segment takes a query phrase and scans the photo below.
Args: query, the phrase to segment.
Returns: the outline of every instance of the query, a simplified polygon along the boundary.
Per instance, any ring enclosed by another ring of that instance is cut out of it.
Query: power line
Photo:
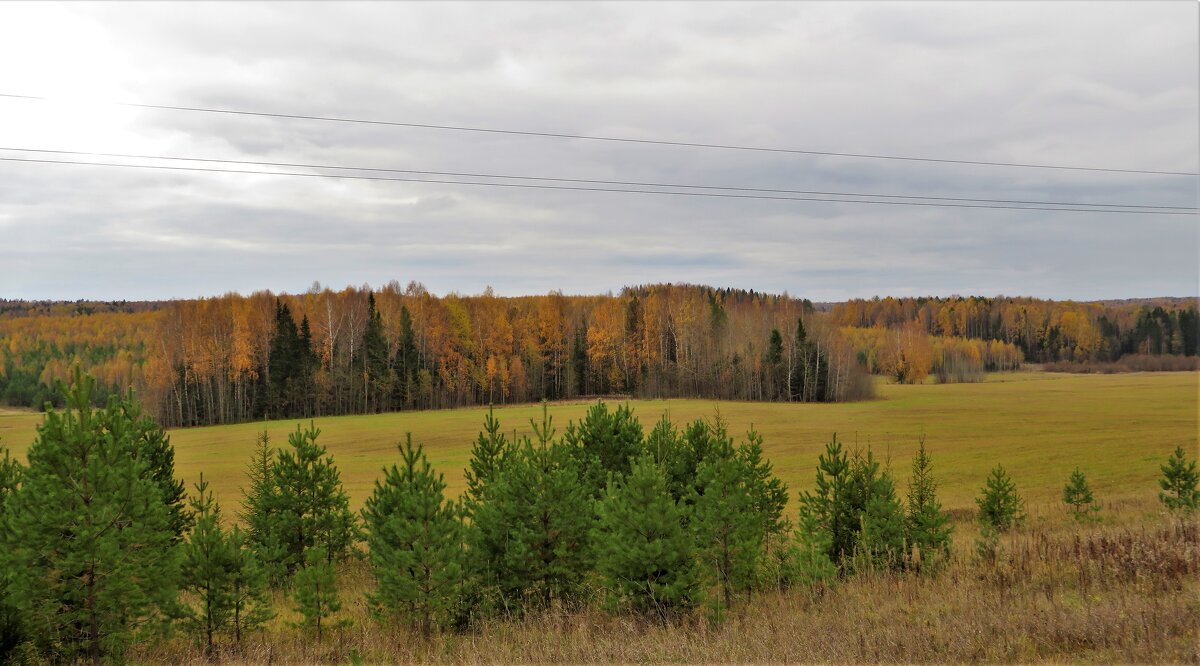
[[[1112,168],[974,160],[930,158],[923,157],[809,150],[799,149],[693,142],[519,130],[364,119],[214,108],[123,102],[105,102],[115,105],[137,108],[287,119],[346,123],[496,134],[670,146],[780,153],[835,157],[1005,167],[1180,176],[1200,176],[1200,173],[1136,169]],[[1,93],[2,98],[43,101],[53,101],[50,97]]]
[[[1193,212],[1157,210],[1129,210],[1045,207],[896,201],[890,201],[736,194],[729,193],[586,187],[519,183],[493,183],[487,182],[393,177],[250,170],[218,169],[201,167],[131,164],[7,157],[0,157],[0,161],[65,165],[77,165],[158,170],[322,178],[373,181],[406,182],[530,189],[661,195],[674,196],[843,203],[954,208],[1029,210],[1102,213],[1128,213],[1152,215],[1193,215]]]
[[[865,197],[875,198],[986,203],[1117,208],[1160,209],[1196,211],[1196,207],[1129,204],[1114,204],[1054,201],[968,198],[956,197],[825,191],[668,183],[569,178],[464,172],[437,171],[283,162],[276,162],[136,154],[5,147],[0,147],[0,151],[136,159],[162,160],[260,166],[376,172],[535,181],[565,182],[570,183],[735,191],[746,192]]]

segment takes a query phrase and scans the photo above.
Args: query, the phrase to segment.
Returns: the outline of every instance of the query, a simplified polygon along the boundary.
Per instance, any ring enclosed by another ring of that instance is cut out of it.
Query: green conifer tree
[[[267,590],[268,580],[265,569],[251,548],[246,535],[236,524],[229,533],[228,540],[230,559],[227,572],[228,582],[230,614],[229,623],[236,644],[240,645],[244,634],[259,629],[274,616]]]
[[[589,533],[593,519],[593,508],[589,488],[582,484],[574,449],[551,441],[549,419],[544,417],[542,427],[535,426],[540,442],[536,448],[527,438],[506,456],[504,465],[472,515],[469,538],[472,566],[479,580],[493,592],[499,609],[511,614],[519,614],[529,608],[544,607],[555,599],[572,600],[578,597],[585,575],[591,569]]]
[[[1070,476],[1068,481],[1063,490],[1063,500],[1075,521],[1080,523],[1089,522],[1096,520],[1101,507],[1096,501],[1085,476],[1077,466]]]
[[[24,633],[19,610],[13,602],[10,593],[14,571],[5,560],[4,553],[8,552],[10,546],[6,545],[8,531],[5,507],[6,498],[18,489],[23,468],[19,461],[11,457],[7,448],[0,447],[3,457],[0,461],[0,663],[7,663],[10,657],[24,638]]]
[[[220,522],[220,510],[202,473],[195,486],[196,492],[190,502],[195,518],[194,526],[184,546],[181,578],[183,590],[189,593],[198,603],[199,609],[189,609],[187,616],[189,628],[202,639],[207,654],[212,654],[215,647],[215,635],[224,628],[229,619],[232,605],[229,584],[229,573],[233,559],[227,536]]]
[[[316,442],[321,430],[314,427],[304,430],[299,427],[289,435],[290,450],[283,450],[278,453],[271,469],[273,484],[278,493],[276,509],[269,523],[273,539],[283,546],[283,564],[291,572],[306,565],[306,551],[316,548],[324,552],[327,562],[340,561],[347,556],[358,537],[357,521],[349,508],[349,499],[342,486],[339,472],[326,448]]]
[[[275,451],[269,444],[269,434],[265,431],[257,437],[251,461],[247,466],[246,474],[250,487],[243,491],[243,500],[239,517],[246,526],[245,542],[261,565],[269,583],[275,586],[281,586],[286,582],[287,574],[285,545],[281,542],[281,531],[276,525],[279,517],[281,498],[274,473]]]
[[[341,610],[341,603],[339,599],[337,579],[333,564],[328,558],[327,552],[322,548],[310,548],[304,552],[304,564],[295,575],[293,600],[295,604],[295,611],[302,615],[303,619],[295,625],[299,628],[315,630],[318,641],[322,640],[324,628],[328,626],[327,618]]]
[[[128,415],[135,410],[113,399],[104,410],[91,409],[94,380],[76,370],[71,387],[58,387],[68,398],[64,412],[48,412],[28,453],[29,464],[21,476],[21,485],[5,499],[6,531],[4,565],[12,574],[9,596],[20,611],[29,636],[56,661],[88,660],[94,663],[119,658],[139,630],[175,612],[179,565],[178,549],[161,488],[152,480],[145,458],[137,454],[138,428]]]
[[[800,500],[804,512],[810,515],[816,526],[828,535],[830,559],[839,564],[852,555],[856,546],[861,525],[860,515],[861,509],[853,504],[851,484],[851,460],[844,450],[835,433],[818,460],[814,491],[804,493]]]
[[[712,598],[718,618],[731,606],[737,593],[751,589],[757,579],[759,560],[765,538],[762,521],[755,514],[753,500],[747,488],[748,473],[727,436],[718,432],[715,446],[700,465],[697,474],[697,489],[692,508],[691,524],[702,573],[717,592]]]
[[[623,475],[629,472],[632,459],[641,453],[643,442],[643,430],[640,423],[628,405],[621,405],[611,412],[603,401],[598,401],[578,424],[570,423],[564,434],[564,443],[576,450],[594,496],[598,497],[603,494],[608,473]]]
[[[976,499],[979,510],[979,522],[988,525],[998,533],[1006,532],[1021,525],[1024,520],[1024,501],[1018,494],[1015,484],[1001,465],[997,465],[992,471],[986,481],[980,497]]]
[[[363,511],[372,572],[377,582],[377,589],[369,598],[385,614],[402,616],[427,636],[438,626],[444,626],[454,619],[461,591],[459,586],[463,576],[462,526],[459,507],[444,497],[446,484],[441,474],[434,473],[420,445],[414,447],[409,434],[400,449],[402,464],[385,470],[384,480],[376,482],[373,494],[366,502]]]
[[[681,526],[680,505],[671,497],[665,476],[652,457],[647,455],[635,460],[629,475],[621,479],[611,477],[604,497],[597,506],[598,519],[593,539],[596,549],[596,568],[619,606],[628,605],[637,612],[657,615],[664,620],[674,611],[691,607],[698,596],[691,535]]]
[[[494,415],[494,409],[490,406],[485,418],[484,429],[479,435],[473,447],[469,467],[464,474],[467,487],[468,501],[474,503],[482,501],[485,487],[495,479],[503,462],[504,457],[511,446],[505,435],[500,430],[500,424]]]
[[[1178,445],[1164,466],[1160,466],[1164,476],[1159,482],[1161,489],[1159,496],[1161,502],[1172,512],[1190,514],[1200,508],[1200,491],[1197,486],[1200,479],[1196,461],[1188,461],[1182,448]]]
[[[837,577],[838,571],[837,565],[829,556],[831,549],[831,538],[828,531],[822,528],[817,516],[808,505],[802,504],[798,524],[782,564],[780,581],[781,587],[788,588],[797,586],[810,588],[816,586],[827,585]]]
[[[889,468],[881,469],[868,448],[867,454],[856,459],[854,476],[857,480],[856,484],[864,489],[865,504],[861,514],[861,525],[857,553],[859,566],[870,568],[896,569],[903,565],[906,546],[904,524],[904,513],[895,491],[895,485]]]
[[[925,448],[924,437],[921,437],[917,454],[914,458],[907,497],[907,512],[905,518],[906,539],[916,553],[911,562],[921,571],[932,571],[949,556],[952,530],[948,513],[944,512],[936,494],[937,485],[932,473],[932,461]]]

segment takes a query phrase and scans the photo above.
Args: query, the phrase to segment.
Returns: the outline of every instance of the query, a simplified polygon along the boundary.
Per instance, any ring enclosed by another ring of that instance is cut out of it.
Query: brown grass
[[[433,662],[473,663],[620,662],[894,662],[957,663],[969,661],[1010,662],[1200,663],[1200,524],[1155,513],[1148,495],[1137,509],[1147,522],[1077,527],[1067,519],[1035,521],[1035,526],[1004,537],[997,562],[989,565],[972,556],[972,525],[958,524],[954,558],[940,575],[875,574],[855,576],[829,589],[760,593],[717,625],[700,616],[665,625],[588,609],[571,612],[560,609],[521,621],[493,621],[465,634],[444,634],[425,640],[402,627],[380,624],[369,618],[362,597],[371,582],[361,562],[347,567],[342,576],[349,625],[320,641],[277,620],[270,629],[249,639],[240,652],[227,647],[219,657],[225,663],[346,663],[353,653],[368,663]],[[204,663],[204,656],[189,639],[177,637],[168,641],[141,644],[133,656],[139,662]]]

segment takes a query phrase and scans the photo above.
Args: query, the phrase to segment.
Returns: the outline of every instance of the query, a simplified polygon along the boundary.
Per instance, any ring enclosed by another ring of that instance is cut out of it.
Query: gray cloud
[[[1197,8],[1191,3],[946,3],[376,4],[3,5],[0,23],[0,56],[32,65],[0,71],[0,92],[98,95],[110,99],[498,128],[983,160],[1196,171],[1200,167]],[[637,283],[678,280],[788,292],[818,300],[887,294],[1000,293],[1075,298],[1197,294],[1199,230],[1193,218],[721,199],[129,170],[0,162],[0,296],[36,298],[163,298],[263,289],[302,291],[315,279],[334,285],[420,280],[436,292],[545,293],[599,293]],[[33,102],[0,100],[0,145],[471,172],[900,194],[1195,206],[1195,178],[1001,168],[663,147],[148,110],[81,113]]]

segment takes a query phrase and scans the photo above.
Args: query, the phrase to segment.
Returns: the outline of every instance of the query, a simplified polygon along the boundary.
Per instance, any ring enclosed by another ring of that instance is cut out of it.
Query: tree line
[[[1126,354],[1174,355],[1195,356],[1200,345],[1200,317],[1195,299],[1152,299],[1129,302],[1078,302],[1002,296],[997,298],[965,297],[938,298],[934,297],[855,299],[833,306],[831,316],[837,325],[846,327],[899,329],[910,323],[933,336],[975,338],[1011,343],[1031,362],[1076,361],[1113,361]]]
[[[23,465],[4,454],[0,465],[0,660],[102,663],[120,659],[133,642],[181,627],[211,654],[232,650],[274,615],[270,590],[283,591],[300,618],[295,628],[317,637],[342,623],[337,563],[351,557],[367,557],[375,584],[367,599],[378,622],[405,624],[419,634],[465,630],[491,618],[518,618],[553,608],[587,607],[666,620],[701,614],[716,622],[764,589],[823,589],[864,571],[909,570],[918,575],[937,575],[950,553],[951,521],[938,500],[931,459],[922,440],[902,501],[891,470],[868,450],[847,451],[835,436],[818,460],[815,489],[801,495],[794,522],[787,514],[789,493],[763,455],[762,438],[752,430],[736,442],[719,417],[678,427],[664,416],[648,433],[628,408],[597,403],[579,423],[569,423],[560,436],[546,410],[532,437],[508,438],[490,410],[466,470],[467,490],[460,498],[446,497],[446,485],[409,434],[399,446],[398,462],[385,469],[360,513],[352,513],[333,458],[319,442],[319,429],[298,427],[282,449],[261,437],[249,463],[241,510],[229,528],[202,475],[188,498],[174,474],[170,441],[130,397],[91,408],[93,380],[76,373],[65,411],[48,413]],[[986,562],[997,557],[998,534],[1021,526],[1024,503],[1003,467],[996,466],[980,491],[978,554]],[[1171,511],[1193,513],[1200,504],[1197,465],[1178,448],[1162,468],[1160,500]],[[1080,522],[1094,520],[1099,506],[1078,467],[1063,488],[1063,505]]]
[[[102,393],[135,387],[150,412],[166,426],[199,425],[252,420],[510,403],[604,395],[825,402],[869,397],[871,384],[838,330],[807,302],[787,296],[689,285],[651,285],[626,288],[617,296],[541,296],[506,298],[493,295],[433,297],[420,284],[391,284],[380,290],[348,288],[338,292],[316,286],[305,294],[276,296],[267,292],[164,303],[158,310],[129,314],[103,313],[89,316],[0,319],[0,335],[5,336],[0,392],[17,405],[40,399],[61,406],[65,397],[53,392],[54,379],[64,379],[73,363],[98,371]],[[93,339],[92,322],[113,336],[114,343]]]

